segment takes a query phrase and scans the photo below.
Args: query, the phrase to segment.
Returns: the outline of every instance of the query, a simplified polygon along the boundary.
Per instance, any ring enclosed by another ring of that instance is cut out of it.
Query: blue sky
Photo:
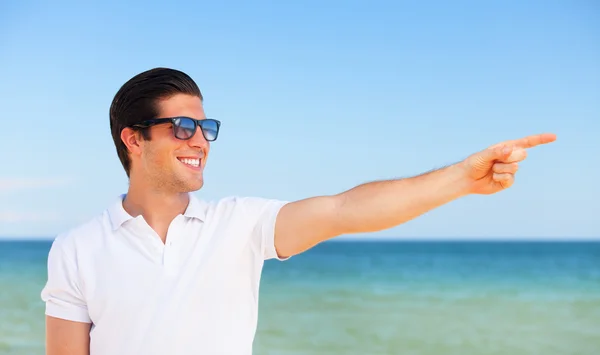
[[[109,131],[108,108],[115,92],[129,77],[152,67],[165,66],[184,70],[196,80],[204,94],[206,114],[223,122],[220,138],[212,147],[204,188],[197,196],[211,200],[234,194],[293,200],[315,195],[336,193],[367,181],[410,176],[458,161],[472,153],[500,141],[543,132],[557,133],[556,143],[531,150],[510,190],[491,196],[471,196],[449,204],[401,226],[375,235],[382,237],[491,238],[590,238],[600,236],[600,39],[600,5],[593,1],[360,1],[244,2],[227,1],[119,2],[111,0],[96,3],[23,1],[0,4],[0,152],[0,235],[16,237],[50,237],[101,212],[119,194],[127,189],[127,180],[116,155]]]

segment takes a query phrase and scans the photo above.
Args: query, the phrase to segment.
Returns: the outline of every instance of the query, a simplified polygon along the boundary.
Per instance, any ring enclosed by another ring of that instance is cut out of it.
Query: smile
[[[180,158],[178,157],[177,159],[184,164],[191,168],[199,169],[201,163],[201,159],[197,158]]]

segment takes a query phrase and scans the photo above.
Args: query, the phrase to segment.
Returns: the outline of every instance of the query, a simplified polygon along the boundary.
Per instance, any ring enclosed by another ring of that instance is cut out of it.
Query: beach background
[[[600,242],[540,241],[336,241],[324,243],[285,262],[271,261],[266,263],[261,287],[259,325],[254,347],[255,355],[328,354],[387,354],[534,355],[597,355],[600,348]],[[44,355],[44,306],[39,297],[46,275],[46,259],[51,241],[0,241],[0,355]]]
[[[163,2],[105,0],[98,2],[0,1],[0,237],[15,241],[0,241],[0,355],[36,355],[44,353],[44,306],[39,297],[46,278],[46,260],[52,237],[91,219],[128,189],[128,181],[116,153],[109,126],[109,108],[116,92],[130,77],[154,67],[181,69],[195,80],[203,93],[206,116],[222,121],[218,140],[212,143],[200,198],[211,201],[231,196],[252,196],[292,201],[314,196],[336,194],[368,181],[409,177],[457,162],[471,154],[499,142],[545,132],[556,133],[557,142],[530,150],[509,190],[490,196],[469,196],[443,206],[398,227],[357,238],[381,242],[329,241],[283,263],[270,261],[265,267],[260,296],[260,317],[254,352],[258,355],[360,354],[453,355],[600,355],[600,138],[600,1],[569,1],[394,0],[212,1],[175,0]]]

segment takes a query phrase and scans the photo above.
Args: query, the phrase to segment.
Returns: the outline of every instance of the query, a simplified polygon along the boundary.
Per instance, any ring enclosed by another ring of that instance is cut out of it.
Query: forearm
[[[390,228],[402,224],[444,204],[468,194],[469,189],[468,182],[464,173],[458,165],[454,165],[418,176],[404,179],[373,182],[360,185],[336,196],[339,201],[336,218],[341,234],[373,232]]]
[[[401,224],[444,204],[468,194],[470,187],[464,171],[458,164],[411,178],[373,182],[360,185],[337,195],[315,197],[293,202],[283,207],[277,218],[275,237],[275,245],[279,256],[284,257],[294,255],[304,251],[321,242],[343,234],[368,233],[390,228]]]

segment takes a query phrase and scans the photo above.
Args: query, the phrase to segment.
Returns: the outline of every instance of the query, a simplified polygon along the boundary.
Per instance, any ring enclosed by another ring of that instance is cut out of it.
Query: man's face
[[[199,190],[203,185],[203,171],[210,148],[209,142],[205,139],[199,126],[193,137],[187,140],[181,140],[176,138],[173,133],[172,123],[165,123],[150,127],[150,140],[141,140],[139,146],[139,153],[137,157],[137,173],[143,174],[145,181],[158,189],[176,193],[181,192],[187,192]],[[179,94],[158,102],[159,118],[184,116],[196,119],[206,119],[201,99],[198,97]]]

